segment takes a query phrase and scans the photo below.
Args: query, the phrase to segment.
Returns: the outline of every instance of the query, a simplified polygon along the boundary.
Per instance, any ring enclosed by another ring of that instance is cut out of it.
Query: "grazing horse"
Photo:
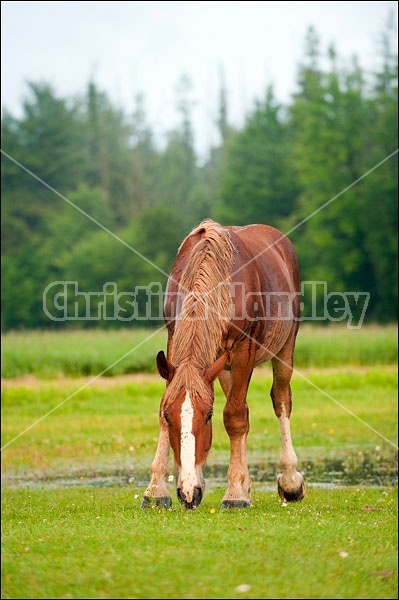
[[[293,353],[300,315],[299,270],[295,252],[291,242],[277,229],[264,225],[256,225],[223,227],[211,220],[205,220],[188,235],[181,245],[168,280],[165,297],[164,314],[168,332],[167,357],[162,350],[157,354],[157,369],[166,382],[159,413],[160,432],[157,449],[151,468],[152,477],[142,501],[142,507],[156,506],[169,508],[172,503],[166,484],[170,446],[175,454],[177,497],[188,510],[198,507],[203,497],[205,484],[202,472],[212,441],[213,384],[217,376],[226,398],[223,414],[224,425],[230,440],[230,459],[228,471],[228,487],[222,501],[222,508],[243,508],[251,505],[251,482],[246,459],[247,437],[249,429],[249,412],[246,399],[253,368],[271,359],[273,370],[271,394],[274,410],[280,425],[282,444],[280,460],[282,471],[278,478],[278,494],[287,501],[299,501],[306,495],[303,476],[296,471],[297,463],[290,432],[290,417],[292,405],[290,383],[293,366]]]

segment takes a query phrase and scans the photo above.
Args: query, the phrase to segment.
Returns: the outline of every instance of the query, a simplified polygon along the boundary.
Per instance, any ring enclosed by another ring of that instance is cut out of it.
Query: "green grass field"
[[[147,331],[7,334],[3,339],[2,428],[2,598],[397,598],[397,401],[396,328],[390,327],[355,330],[304,327],[299,341],[293,385],[292,435],[301,470],[307,483],[307,494],[302,503],[285,505],[276,494],[276,477],[281,443],[278,424],[270,402],[271,366],[255,369],[249,392],[251,430],[248,437],[248,457],[253,480],[253,506],[247,510],[220,511],[230,446],[222,423],[223,395],[216,384],[213,443],[208,462],[206,498],[196,511],[186,512],[177,502],[172,483],[173,509],[141,511],[140,503],[148,478],[158,436],[158,407],[165,383],[149,367],[157,351],[165,345],[164,331],[143,344]],[[115,366],[114,377],[94,377],[101,370],[141,343],[126,359]]]
[[[7,490],[3,491],[3,598],[339,598],[396,598],[397,550],[396,492],[392,489],[309,490],[307,498],[300,504],[283,506],[274,493],[254,492],[254,507],[239,511],[218,511],[223,492],[217,488],[208,494],[200,508],[190,513],[182,509],[142,511],[139,507],[141,489],[81,489]]]

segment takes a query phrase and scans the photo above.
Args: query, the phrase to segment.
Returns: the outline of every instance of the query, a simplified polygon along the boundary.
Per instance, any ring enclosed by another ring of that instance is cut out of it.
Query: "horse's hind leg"
[[[283,500],[290,501],[295,501],[302,500],[305,494],[305,484],[302,476],[296,469],[298,461],[292,443],[290,428],[290,418],[292,406],[292,397],[290,383],[292,372],[294,339],[294,335],[276,357],[272,358],[273,372],[273,383],[271,391],[271,396],[275,413],[279,421],[281,433],[282,443],[280,462],[282,469],[282,473],[278,478],[278,493]]]

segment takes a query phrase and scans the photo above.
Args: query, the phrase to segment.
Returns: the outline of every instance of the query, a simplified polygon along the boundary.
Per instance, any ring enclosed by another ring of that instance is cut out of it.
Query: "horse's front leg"
[[[168,428],[160,419],[160,433],[156,453],[151,468],[151,480],[145,492],[141,505],[142,509],[150,507],[153,501],[157,507],[170,508],[172,505],[171,495],[167,489],[165,480],[168,473],[168,467],[170,446]]]
[[[288,346],[276,357],[272,358],[273,372],[273,383],[271,391],[271,396],[275,413],[279,421],[281,433],[282,445],[280,461],[282,472],[278,478],[278,492],[280,497],[284,500],[289,502],[302,500],[305,494],[305,484],[302,476],[296,469],[298,462],[293,446],[290,429],[290,419],[292,404],[292,397],[290,383],[292,372],[292,349]]]
[[[232,365],[229,383],[222,386],[227,395],[227,399],[223,413],[224,425],[230,439],[230,459],[228,471],[228,488],[222,500],[221,508],[244,508],[251,505],[251,483],[247,463],[247,437],[249,429],[249,411],[246,399],[248,387],[252,373],[252,368],[238,362]]]

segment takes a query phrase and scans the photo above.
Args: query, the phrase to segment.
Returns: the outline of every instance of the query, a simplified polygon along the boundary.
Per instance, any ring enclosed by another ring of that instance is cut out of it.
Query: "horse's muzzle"
[[[194,488],[192,501],[188,502],[181,488],[177,488],[177,496],[179,501],[184,505],[186,509],[193,509],[197,508],[200,504],[202,500],[203,496],[203,491],[202,487],[198,486]]]

